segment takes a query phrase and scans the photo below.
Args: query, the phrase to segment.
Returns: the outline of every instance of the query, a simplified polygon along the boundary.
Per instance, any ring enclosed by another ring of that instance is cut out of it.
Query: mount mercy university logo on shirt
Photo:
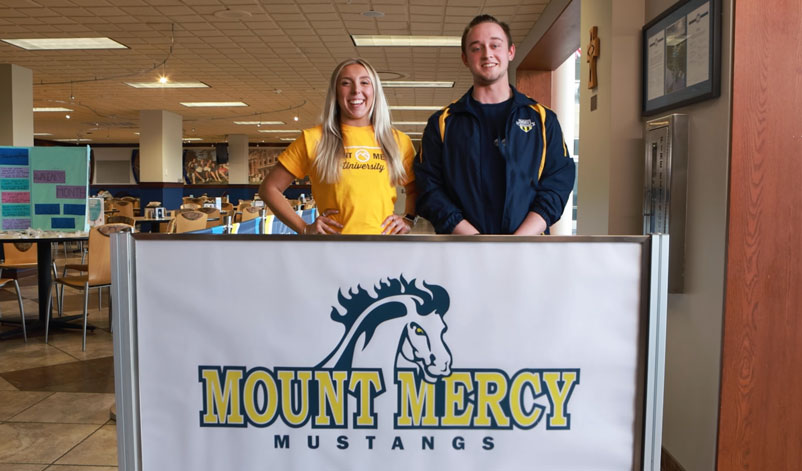
[[[526,133],[528,133],[533,127],[534,126],[532,120],[528,119],[517,119],[516,124],[520,129]]]
[[[398,434],[397,430],[414,430],[440,433],[455,429],[483,430],[485,435],[477,445],[492,451],[499,437],[487,433],[523,432],[545,422],[545,430],[567,430],[571,428],[570,399],[580,379],[579,368],[502,368],[497,363],[479,368],[453,367],[460,364],[448,343],[446,315],[452,303],[448,291],[442,286],[400,276],[379,281],[373,288],[340,289],[336,296],[338,303],[331,310],[329,319],[343,328],[331,330],[310,325],[310,341],[320,342],[322,331],[339,332],[337,341],[332,335],[329,353],[313,366],[271,365],[247,367],[243,365],[198,365],[199,398],[198,404],[199,427],[274,427],[273,448],[290,449],[290,432],[299,429],[340,429],[336,448],[345,449],[360,442],[359,429],[372,429],[367,451],[372,450],[373,438],[392,440],[392,449],[404,449],[404,442],[411,436]],[[459,315],[451,313],[448,323],[464,332]],[[434,439],[424,438],[423,450],[434,449]],[[311,448],[317,448],[321,435],[308,439]],[[296,347],[301,351],[311,347],[300,342]],[[465,447],[462,437],[456,437],[453,442]]]
[[[345,153],[342,168],[345,170],[349,169],[358,170],[374,170],[380,173],[385,170],[384,155],[381,147],[351,146],[344,146]]]

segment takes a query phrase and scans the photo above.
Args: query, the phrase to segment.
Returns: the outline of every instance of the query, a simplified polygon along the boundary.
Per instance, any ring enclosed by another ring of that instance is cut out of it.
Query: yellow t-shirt
[[[329,209],[339,210],[338,214],[330,215],[343,225],[342,234],[378,234],[382,232],[381,224],[394,210],[394,205],[397,195],[395,187],[391,185],[383,152],[375,138],[373,126],[356,127],[343,124],[341,127],[345,156],[342,162],[339,181],[333,184],[320,182],[314,165],[315,151],[322,136],[322,126],[307,129],[278,157],[278,161],[297,178],[310,177],[313,196],[320,214]],[[407,176],[404,185],[414,180],[412,165],[415,151],[410,139],[405,133],[393,130]]]

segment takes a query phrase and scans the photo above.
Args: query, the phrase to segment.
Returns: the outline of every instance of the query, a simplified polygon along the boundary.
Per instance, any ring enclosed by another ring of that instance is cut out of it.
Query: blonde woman
[[[415,190],[412,168],[414,149],[409,137],[391,126],[389,110],[377,73],[367,62],[361,59],[348,59],[338,65],[332,73],[323,113],[321,125],[305,130],[278,158],[278,163],[271,171],[260,186],[259,194],[279,219],[300,234],[404,234],[410,231],[414,212]],[[306,224],[285,199],[283,193],[295,178],[301,178],[310,175],[313,196],[317,204],[319,215],[312,224]],[[397,186],[404,186],[407,193],[405,216],[393,214]]]

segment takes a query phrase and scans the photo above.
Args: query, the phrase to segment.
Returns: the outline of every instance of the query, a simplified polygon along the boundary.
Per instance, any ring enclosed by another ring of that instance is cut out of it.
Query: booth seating
[[[125,224],[106,224],[91,229],[88,242],[89,247],[88,262],[86,266],[87,270],[84,274],[73,276],[63,276],[55,279],[56,283],[62,285],[62,290],[67,286],[84,291],[83,331],[82,351],[86,351],[86,336],[88,312],[88,294],[90,288],[111,287],[110,246],[110,234],[120,232],[133,232],[133,228]],[[47,315],[45,333],[45,342],[48,343],[51,305],[50,307],[51,298],[48,299]],[[111,301],[109,307],[109,321],[111,326]],[[62,309],[60,302],[59,314],[61,317]]]

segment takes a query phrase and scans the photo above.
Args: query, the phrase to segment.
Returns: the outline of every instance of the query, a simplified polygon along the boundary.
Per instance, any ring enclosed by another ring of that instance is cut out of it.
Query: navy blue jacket
[[[468,96],[473,92],[472,87],[463,97],[432,115],[429,119],[422,138],[421,150],[415,160],[414,169],[417,188],[416,211],[430,221],[438,233],[450,233],[461,220],[466,219],[482,233],[488,233],[481,222],[485,220],[480,183],[482,177],[480,161],[481,137],[479,114],[470,107]],[[555,113],[511,87],[513,91],[513,101],[506,125],[506,138],[497,146],[506,163],[506,192],[500,233],[513,233],[531,211],[541,214],[548,226],[559,220],[575,181],[575,165],[566,148],[560,126]]]

